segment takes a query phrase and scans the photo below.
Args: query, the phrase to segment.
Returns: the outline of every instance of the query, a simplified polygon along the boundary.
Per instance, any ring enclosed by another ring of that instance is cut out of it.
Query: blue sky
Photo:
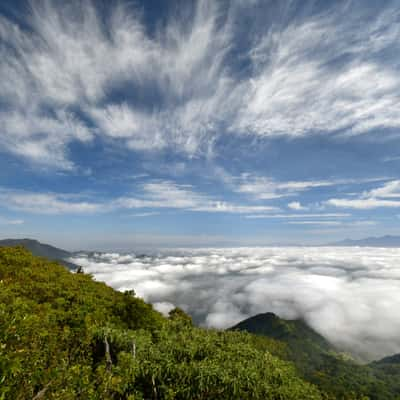
[[[0,3],[0,229],[2,237],[33,237],[68,248],[131,249],[143,247],[264,245],[274,243],[324,243],[346,237],[359,238],[372,235],[400,234],[400,73],[400,7],[398,2],[352,1],[178,1],[108,2],[10,1]]]

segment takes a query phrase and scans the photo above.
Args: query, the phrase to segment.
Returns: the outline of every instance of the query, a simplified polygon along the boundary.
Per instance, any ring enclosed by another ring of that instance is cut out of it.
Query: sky
[[[69,249],[128,250],[143,247],[260,246],[274,244],[316,244],[375,235],[400,234],[400,6],[398,1],[226,1],[41,1],[3,0],[0,4],[0,237],[32,237]]]

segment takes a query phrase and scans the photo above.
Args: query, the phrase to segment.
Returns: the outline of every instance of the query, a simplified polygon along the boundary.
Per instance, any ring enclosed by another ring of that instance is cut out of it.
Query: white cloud
[[[163,209],[173,209],[198,212],[245,214],[244,218],[255,219],[269,218],[276,219],[343,218],[350,217],[349,213],[312,213],[278,214],[271,213],[279,211],[279,207],[264,204],[243,202],[228,202],[195,190],[191,185],[179,184],[172,181],[149,181],[139,186],[135,195],[112,198],[107,200],[95,201],[88,199],[67,193],[33,192],[0,188],[0,203],[6,208],[44,214],[63,214],[67,213],[86,214],[108,212],[119,209],[152,209],[131,215],[138,217],[154,215]],[[345,208],[366,209],[381,207],[400,207],[400,201],[396,200],[399,188],[398,181],[391,181],[379,188],[364,193],[361,198],[338,199],[332,198],[325,202],[326,205]],[[300,203],[294,202],[287,205],[292,209],[299,211],[307,210]],[[299,182],[301,187],[306,187],[305,182]],[[279,183],[278,186],[287,186],[287,183]],[[296,186],[294,182],[290,182],[290,186]],[[388,198],[379,198],[383,196]]]
[[[326,203],[333,206],[338,207],[345,208],[362,209],[366,210],[367,209],[371,209],[383,207],[390,208],[396,208],[400,207],[400,201],[379,199],[372,198],[360,199],[340,199],[332,198],[334,199],[329,199]]]
[[[399,161],[400,160],[400,156],[389,156],[384,158],[381,160],[384,162],[386,162]]]
[[[375,221],[355,220],[357,221],[341,221],[319,220],[309,220],[307,221],[290,221],[286,222],[289,224],[298,225],[326,225],[330,226],[347,227],[360,227],[373,226],[377,224],[377,222]]]
[[[164,316],[168,316],[169,312],[176,307],[171,303],[165,302],[157,302],[159,303],[154,303],[153,306],[157,311],[161,312]]]
[[[293,202],[288,203],[287,207],[293,210],[303,211],[308,209],[308,207],[302,206],[300,202],[295,201]]]
[[[241,205],[233,204],[223,201],[212,201],[208,204],[200,205],[192,210],[197,211],[213,212],[236,213],[244,213],[261,212],[265,212],[278,211],[280,208],[272,206],[246,205]]]
[[[95,213],[107,210],[107,207],[103,204],[77,200],[67,195],[48,193],[39,193],[23,191],[10,190],[0,189],[0,204],[5,207],[16,210],[41,214],[88,214]]]
[[[264,212],[277,211],[278,207],[263,205],[235,204],[213,199],[210,196],[200,193],[194,191],[191,185],[180,185],[170,181],[149,182],[143,185],[143,190],[142,197],[125,197],[117,200],[115,203],[122,207],[129,208],[141,208],[145,207],[160,208],[172,208],[203,212],[245,213],[256,212]]]
[[[66,168],[67,147],[70,142],[90,139],[95,134],[124,140],[130,148],[137,150],[154,150],[173,145],[179,151],[196,154],[202,146],[206,151],[225,108],[223,100],[234,90],[225,72],[224,58],[229,49],[230,25],[217,27],[220,11],[214,2],[201,1],[195,8],[193,20],[189,24],[182,18],[172,17],[161,31],[153,37],[148,36],[139,11],[131,5],[110,5],[105,19],[101,17],[92,2],[74,2],[56,6],[48,0],[32,3],[32,14],[25,22],[29,28],[25,30],[4,17],[0,17],[0,39],[5,43],[0,52],[1,100],[14,111],[13,122],[24,126],[24,137],[18,138],[25,142],[16,150],[15,129],[7,129],[10,122],[2,126],[2,137],[9,150],[38,162],[45,161]],[[139,96],[148,90],[156,92],[160,105],[153,104],[145,111],[127,103],[108,104],[108,95],[121,87]],[[86,138],[76,132],[74,127],[46,116],[45,110],[77,109],[96,125],[92,133],[81,121],[79,130],[86,130]],[[41,141],[37,136],[37,130],[32,122],[41,120],[54,125],[39,126]],[[51,141],[54,146],[50,148],[40,143]],[[58,156],[53,158],[54,150]]]
[[[317,188],[322,188],[343,185],[351,185],[388,180],[384,177],[355,179],[350,178],[317,180],[297,181],[277,181],[270,177],[263,177],[248,173],[242,173],[239,177],[231,176],[225,172],[219,171],[219,178],[235,192],[247,194],[256,199],[263,200],[267,200],[298,195],[305,191]],[[288,206],[293,209],[290,205],[294,206],[299,202],[291,202]]]
[[[28,111],[0,111],[0,143],[4,148],[15,154],[24,156],[38,163],[52,165],[56,164],[64,169],[72,169],[72,163],[68,160],[64,150],[69,141],[74,139],[86,142],[92,138],[92,131],[71,113],[63,111],[58,111],[54,116],[50,117],[36,113],[30,112],[28,108]]]
[[[232,129],[262,136],[274,136],[279,135],[299,137],[315,133],[330,134],[344,129],[348,134],[361,134],[380,128],[399,128],[400,120],[396,111],[399,98],[398,93],[400,82],[396,73],[396,58],[389,58],[384,61],[378,55],[390,46],[397,48],[400,33],[397,27],[399,12],[397,8],[388,8],[375,15],[360,16],[360,12],[349,12],[346,2],[325,13],[308,17],[283,27],[279,25],[260,38],[259,43],[251,51],[254,73],[244,100],[245,105],[240,111]],[[367,21],[361,22],[364,16]]]
[[[143,186],[143,190],[147,198],[156,203],[168,207],[168,206],[176,208],[193,208],[208,201],[207,196],[194,192],[191,185],[179,185],[173,182],[167,181],[157,182],[145,183]]]
[[[182,185],[169,181],[151,181],[142,185],[140,191],[134,196],[119,197],[100,201],[85,200],[80,196],[64,193],[47,193],[16,190],[0,188],[0,204],[7,208],[41,214],[88,214],[109,212],[119,209],[175,209],[187,211],[219,213],[237,213],[242,214],[246,213],[279,211],[279,208],[265,205],[239,204],[221,201],[194,190],[191,185]],[[142,217],[158,214],[160,211],[145,211],[131,216]]]
[[[380,198],[400,198],[400,180],[396,180],[388,182],[385,185],[379,188],[371,190],[365,194],[365,197]]]
[[[158,215],[161,213],[158,212],[146,212],[142,213],[138,213],[129,215],[132,217],[138,218],[137,217],[141,218],[142,217],[146,217]]]
[[[390,208],[396,208],[400,207],[400,180],[394,180],[384,184],[383,186],[363,193],[356,199],[333,198],[328,200],[326,204],[338,207],[360,209],[371,209],[383,207]]]
[[[377,221],[369,220],[361,220],[359,221],[353,221],[348,223],[349,226],[357,226],[361,227],[372,226],[377,225],[379,223]]]
[[[251,177],[246,174],[241,178],[241,182],[236,186],[235,191],[247,194],[261,200],[268,200],[288,196],[297,194],[290,191],[286,191],[285,188],[279,188],[277,183],[275,183],[272,179],[260,177]]]
[[[109,105],[104,108],[93,109],[88,111],[100,130],[112,138],[117,139],[125,139],[130,148],[138,150],[158,150],[166,146],[166,139],[162,134],[162,128],[158,124],[157,118],[139,111],[133,110],[126,104],[120,105]]]
[[[0,225],[19,225],[24,224],[24,220],[20,219],[11,219],[0,216]]]
[[[197,323],[218,328],[226,328],[249,316],[268,311],[274,312],[284,318],[303,318],[315,329],[340,348],[371,359],[400,352],[400,319],[396,311],[400,306],[400,297],[398,288],[400,277],[399,265],[400,249],[312,247],[281,247],[277,248],[252,248],[177,250],[137,259],[135,255],[99,254],[91,256],[81,255],[71,260],[83,266],[86,272],[94,274],[95,278],[106,282],[118,290],[134,289],[138,295],[155,304],[161,311],[166,312],[174,306],[182,307],[193,316]]]
[[[346,6],[338,5],[323,14],[298,15],[287,24],[275,23],[270,25],[254,23],[254,34],[247,32],[247,48],[238,49],[237,26],[244,13],[252,10],[233,2],[225,9],[212,1],[198,1],[193,9],[190,20],[175,15],[168,18],[153,35],[149,35],[139,10],[119,3],[107,6],[105,19],[96,10],[94,3],[75,1],[61,4],[43,0],[31,3],[32,13],[21,26],[5,17],[0,18],[0,82],[0,99],[5,108],[0,119],[0,143],[6,150],[34,161],[69,169],[73,166],[68,154],[69,145],[75,141],[88,142],[98,135],[137,151],[153,151],[167,148],[192,156],[213,154],[214,145],[222,135],[261,136],[304,136],[318,132],[332,134],[343,128],[348,134],[359,134],[381,129],[396,129],[400,127],[398,112],[400,80],[397,73],[397,53],[400,34],[398,27],[399,9],[389,6],[377,12],[366,9],[362,14],[348,12]],[[253,193],[255,189],[265,199],[289,195],[293,191],[306,189],[300,186],[269,189],[270,182],[257,181],[242,184],[243,193]],[[245,75],[232,60],[232,53],[248,67]],[[277,15],[276,21],[284,20]]]
[[[245,218],[254,219],[293,219],[322,218],[344,218],[352,216],[348,213],[303,213],[301,214],[262,214],[246,215]]]
[[[319,220],[313,220],[315,221],[290,221],[286,222],[289,224],[298,225],[321,225],[338,226],[342,225],[342,222],[340,221]]]
[[[235,185],[234,190],[240,193],[250,194],[256,198],[262,200],[272,199],[290,196],[294,196],[303,191],[308,190],[313,188],[331,186],[342,183],[339,181],[294,181],[280,182],[270,178],[256,176],[246,173],[235,179]]]

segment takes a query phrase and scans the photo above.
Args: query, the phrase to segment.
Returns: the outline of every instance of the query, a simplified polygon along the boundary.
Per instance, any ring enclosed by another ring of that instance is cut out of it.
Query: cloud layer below
[[[209,327],[226,328],[250,316],[271,310],[286,319],[302,318],[321,334],[341,349],[349,351],[358,356],[368,359],[373,359],[400,352],[400,318],[397,311],[400,307],[399,283],[400,279],[400,249],[354,248],[279,247],[275,248],[253,248],[182,250],[143,257],[127,254],[110,253],[76,256],[72,261],[83,266],[86,272],[92,273],[97,280],[104,281],[118,290],[134,289],[139,296],[152,303],[159,311],[166,312],[174,306],[180,306],[193,316],[196,322]]]

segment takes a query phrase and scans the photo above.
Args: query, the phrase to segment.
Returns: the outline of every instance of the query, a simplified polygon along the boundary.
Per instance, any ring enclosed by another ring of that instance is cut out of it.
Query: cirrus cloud
[[[155,31],[150,33],[141,11],[130,4],[112,3],[103,12],[91,2],[74,2],[64,3],[41,0],[31,3],[31,11],[18,21],[0,15],[0,101],[2,109],[0,119],[0,143],[3,149],[36,162],[70,169],[74,167],[67,151],[71,144],[102,138],[136,151],[156,151],[167,149],[190,156],[213,155],[220,139],[229,140],[230,136],[250,137],[305,137],[315,134],[333,135],[340,131],[348,135],[359,135],[380,130],[392,132],[400,127],[398,109],[400,84],[397,59],[393,56],[398,53],[400,11],[395,5],[389,4],[379,9],[360,7],[363,11],[351,12],[360,2],[339,2],[324,12],[310,7],[306,13],[292,15],[291,7],[275,7],[270,3],[243,5],[240,1],[222,4],[209,1],[200,1],[169,13]],[[253,30],[243,31],[238,23],[243,16],[254,17]],[[255,15],[274,15],[274,23],[266,24]],[[243,184],[242,191],[253,190]]]

